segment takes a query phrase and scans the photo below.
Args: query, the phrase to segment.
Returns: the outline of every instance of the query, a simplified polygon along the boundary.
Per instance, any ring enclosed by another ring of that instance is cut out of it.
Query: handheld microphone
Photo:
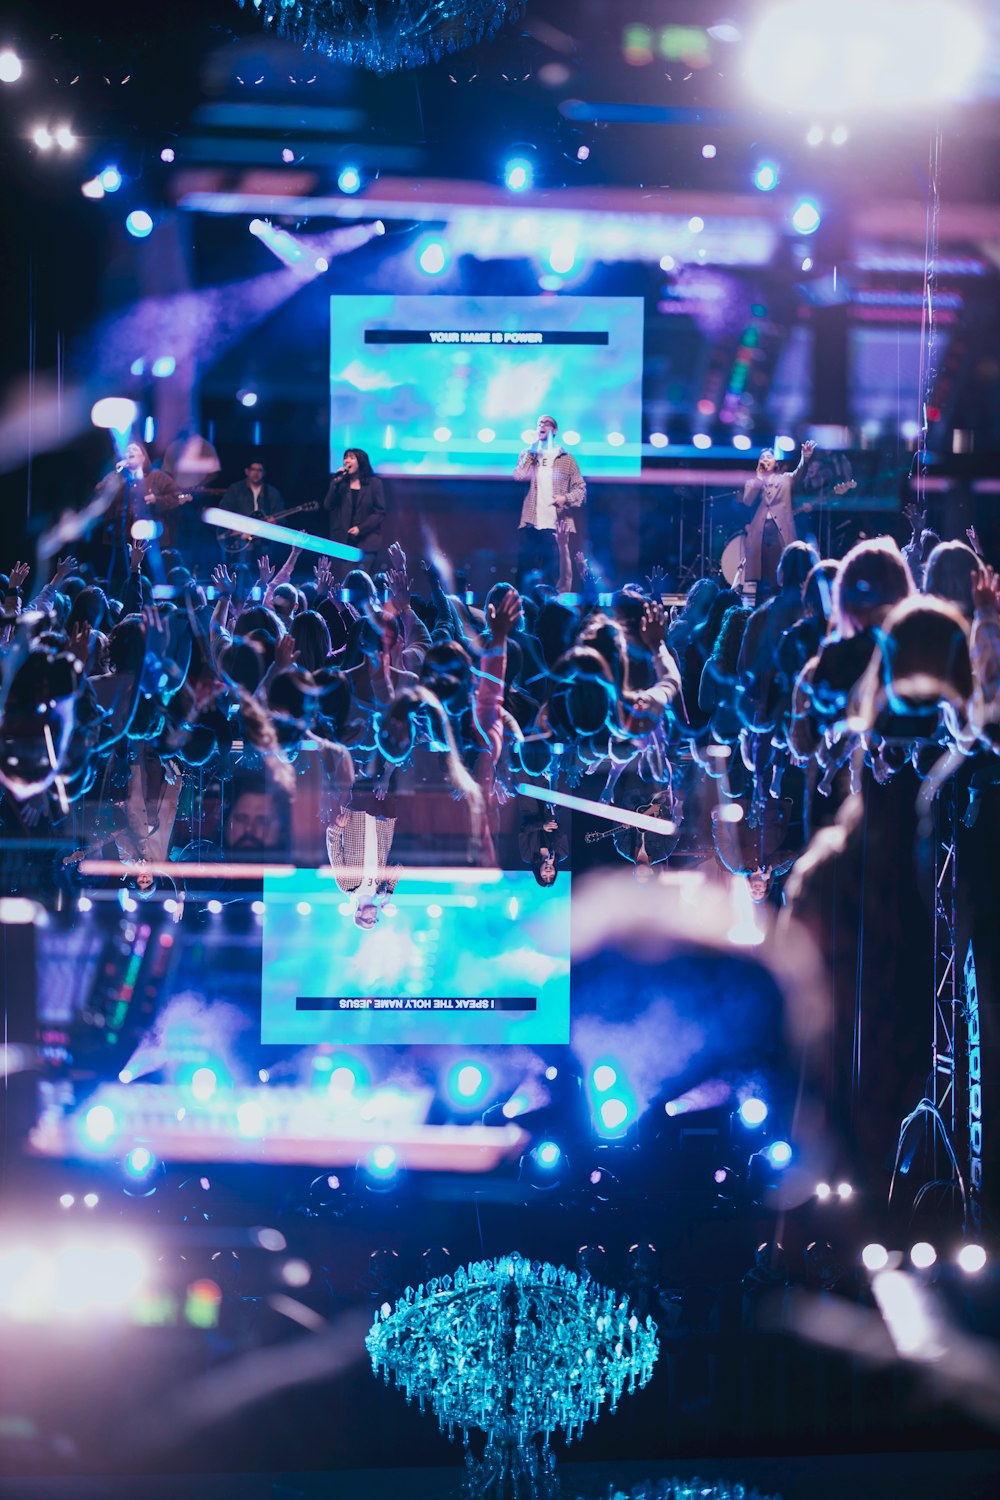
[[[124,459],[115,464],[115,472],[122,473],[128,466]]]
[[[331,476],[335,480],[344,476],[347,472],[346,466],[342,466]]]

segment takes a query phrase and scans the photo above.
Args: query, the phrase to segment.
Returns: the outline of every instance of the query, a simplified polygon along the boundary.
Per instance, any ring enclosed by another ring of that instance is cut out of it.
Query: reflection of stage
[[[363,1091],[318,1090],[296,1086],[221,1088],[208,1100],[194,1100],[190,1089],[176,1084],[106,1084],[87,1100],[84,1111],[71,1114],[45,1113],[29,1137],[35,1154],[64,1159],[81,1155],[82,1116],[101,1104],[111,1110],[117,1125],[115,1138],[98,1151],[87,1147],[87,1155],[113,1156],[142,1144],[160,1160],[185,1163],[250,1162],[264,1165],[351,1166],[379,1146],[392,1146],[406,1170],[484,1172],[522,1154],[529,1137],[511,1121],[499,1126],[422,1123],[430,1103],[430,1092],[379,1089]]]

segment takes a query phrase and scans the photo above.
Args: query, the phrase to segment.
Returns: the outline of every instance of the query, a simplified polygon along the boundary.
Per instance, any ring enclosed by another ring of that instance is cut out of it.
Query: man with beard
[[[289,824],[287,801],[280,791],[269,784],[263,772],[252,772],[240,776],[234,781],[231,807],[224,825],[224,847],[226,854],[238,858],[287,849],[289,841]]]

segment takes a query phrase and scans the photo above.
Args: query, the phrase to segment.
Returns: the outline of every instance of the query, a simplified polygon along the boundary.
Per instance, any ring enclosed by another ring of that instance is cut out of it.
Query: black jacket
[[[221,507],[243,515],[250,515],[254,514],[253,493],[245,479],[228,486],[221,499]],[[282,494],[272,485],[266,482],[262,485],[259,500],[259,514],[265,518],[271,516],[285,508]]]
[[[386,507],[381,479],[373,475],[356,490],[352,490],[347,476],[332,480],[324,501],[324,507],[330,514],[330,536],[332,540],[361,547],[365,552],[378,552],[382,543],[382,527]],[[348,536],[350,527],[358,527],[358,537]]]

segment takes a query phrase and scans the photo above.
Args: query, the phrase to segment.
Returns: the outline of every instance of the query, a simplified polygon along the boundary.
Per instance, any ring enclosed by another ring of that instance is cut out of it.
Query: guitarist
[[[235,482],[224,491],[220,501],[221,507],[239,514],[267,519],[284,510],[284,500],[278,489],[267,481],[264,466],[258,458],[253,458],[245,469],[243,480]],[[228,563],[253,569],[256,565],[260,549],[252,538],[235,532],[222,532],[220,537],[223,553]]]

